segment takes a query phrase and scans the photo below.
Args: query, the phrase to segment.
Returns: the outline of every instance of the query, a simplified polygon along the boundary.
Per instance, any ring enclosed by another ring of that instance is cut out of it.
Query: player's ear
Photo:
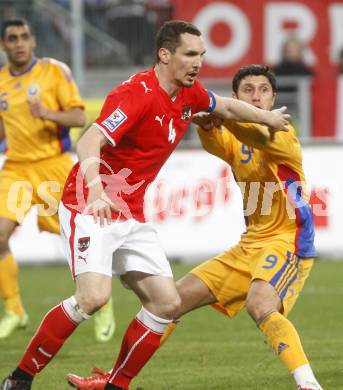
[[[166,64],[168,64],[170,59],[170,51],[165,48],[160,48],[158,52],[158,55],[161,63]]]
[[[235,92],[232,92],[232,97],[236,99],[238,99],[238,98]]]

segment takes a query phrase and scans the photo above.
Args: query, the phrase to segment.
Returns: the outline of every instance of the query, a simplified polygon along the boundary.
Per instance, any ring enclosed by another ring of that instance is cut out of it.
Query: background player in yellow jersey
[[[14,329],[26,325],[27,319],[20,297],[18,283],[17,266],[9,248],[9,239],[18,224],[20,224],[32,205],[38,205],[38,222],[40,230],[59,234],[59,225],[57,212],[58,204],[64,184],[73,163],[67,151],[70,147],[69,128],[73,126],[83,126],[85,122],[84,104],[69,69],[65,64],[50,58],[37,59],[34,55],[36,43],[30,24],[22,19],[12,19],[4,22],[1,29],[2,46],[8,58],[8,64],[0,70],[0,137],[6,158],[0,174],[0,296],[4,299],[5,313],[0,322],[0,339],[8,337]]]
[[[198,131],[203,147],[210,153],[229,163],[242,191],[247,229],[236,246],[198,266],[177,283],[177,289],[182,301],[179,317],[188,312],[205,305],[211,305],[230,317],[234,317],[244,306],[259,328],[267,337],[274,350],[282,362],[293,375],[299,390],[322,390],[315,378],[303,349],[296,329],[286,317],[292,308],[310,272],[315,256],[313,222],[304,187],[305,182],[302,164],[301,147],[293,127],[289,126],[289,132],[273,132],[262,126],[254,124],[231,122],[224,122],[210,115],[200,117],[196,122],[202,126]],[[233,80],[234,97],[264,109],[270,110],[274,103],[276,92],[276,81],[274,76],[265,65],[250,65],[239,69]],[[105,388],[107,373],[95,377],[83,378],[70,374],[67,381],[80,389],[89,389],[94,382],[98,389]],[[164,339],[170,334],[172,327],[164,334]]]

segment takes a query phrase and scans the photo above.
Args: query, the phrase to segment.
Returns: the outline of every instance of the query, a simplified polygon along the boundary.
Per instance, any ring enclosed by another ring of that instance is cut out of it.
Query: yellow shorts
[[[251,282],[255,279],[260,279],[270,283],[274,287],[281,299],[283,305],[282,312],[286,317],[294,305],[300,293],[313,265],[313,259],[302,259],[293,254],[294,246],[281,241],[274,241],[276,242],[263,248],[250,248],[239,244],[227,251],[203,263],[190,272],[200,278],[209,288],[218,301],[213,307],[233,318],[245,306],[247,295]]]
[[[69,154],[65,153],[55,157],[44,160],[26,163],[10,161],[5,161],[4,165],[0,173],[0,217],[6,218],[14,221],[20,224],[33,205],[37,206],[39,229],[54,233],[59,233],[58,206],[67,177],[73,165],[73,162]]]

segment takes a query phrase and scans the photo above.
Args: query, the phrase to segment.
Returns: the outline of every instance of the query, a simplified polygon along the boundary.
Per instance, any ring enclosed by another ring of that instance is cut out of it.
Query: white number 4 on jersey
[[[174,143],[176,136],[176,131],[174,127],[173,126],[173,118],[172,118],[169,123],[169,132],[168,141],[172,143]]]

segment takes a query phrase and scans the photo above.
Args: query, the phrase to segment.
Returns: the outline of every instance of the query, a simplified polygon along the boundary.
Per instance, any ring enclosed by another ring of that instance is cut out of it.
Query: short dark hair
[[[269,81],[271,85],[273,92],[275,93],[277,88],[275,75],[268,66],[261,64],[252,64],[243,67],[238,70],[234,76],[232,83],[232,88],[235,94],[237,94],[240,83],[245,77],[250,75],[257,76],[261,75],[266,77]]]
[[[4,40],[6,33],[7,28],[10,27],[14,26],[19,27],[24,26],[28,26],[31,33],[32,35],[33,33],[32,27],[30,24],[26,19],[22,18],[16,18],[12,19],[9,19],[4,21],[1,26],[1,39]]]
[[[168,49],[172,53],[174,53],[177,47],[181,45],[180,34],[187,33],[198,36],[201,36],[201,32],[197,27],[190,23],[184,21],[178,20],[172,20],[164,23],[158,32],[156,36],[156,61],[159,62],[159,58],[158,53],[160,48],[164,48]]]

